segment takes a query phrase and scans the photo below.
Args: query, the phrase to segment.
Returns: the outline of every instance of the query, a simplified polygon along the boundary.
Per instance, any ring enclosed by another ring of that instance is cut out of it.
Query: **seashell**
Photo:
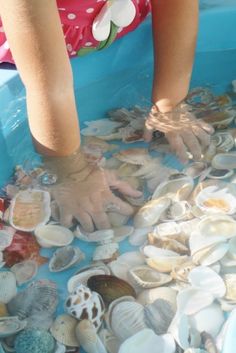
[[[81,129],[81,134],[84,136],[100,136],[98,137],[109,135],[115,133],[119,127],[120,127],[124,124],[123,123],[114,121],[111,121],[107,119],[98,119],[100,120],[89,121],[85,121],[84,124],[88,127]]]
[[[228,258],[235,260],[236,260],[236,237],[234,237],[230,239],[228,243],[229,245],[229,250],[227,254]]]
[[[122,162],[128,163],[136,165],[143,165],[147,162],[151,160],[151,156],[149,154],[147,149],[143,148],[129,148],[131,149],[122,150],[118,153],[114,154],[113,156]]]
[[[52,282],[47,280],[40,280],[31,283],[26,289],[18,293],[8,304],[8,310],[11,315],[17,315],[19,318],[24,319],[34,314],[38,313],[39,316],[41,312],[46,311],[52,315],[56,310],[58,302],[58,297],[56,285]]]
[[[231,151],[233,152],[224,153],[220,153],[215,155],[211,163],[213,168],[218,169],[227,169],[231,170],[236,168],[236,155],[235,151]]]
[[[177,292],[173,289],[169,287],[159,287],[157,288],[147,289],[143,291],[137,296],[137,300],[140,304],[145,305],[153,303],[154,301],[158,299],[162,299],[169,303],[170,304],[173,311],[175,312],[177,307],[176,304],[176,298]]]
[[[17,336],[15,342],[15,352],[18,353],[53,353],[54,351],[55,346],[55,342],[51,334],[45,330],[41,330],[27,329],[22,332],[18,335]]]
[[[197,206],[204,212],[221,213],[229,214],[234,214],[236,211],[236,197],[229,192],[229,190],[225,189],[220,189],[219,190],[217,186],[210,186],[206,188],[205,188],[201,191],[198,194],[195,200]]]
[[[142,207],[139,210],[135,215],[134,218],[134,226],[137,228],[142,228],[151,226],[157,223],[164,211],[170,206],[171,202],[170,198],[163,197],[162,198],[158,198],[154,200],[152,200],[148,202]]]
[[[101,340],[106,348],[108,352],[109,353],[118,353],[120,346],[120,342],[114,334],[106,329],[103,329],[99,331],[99,336],[101,339]]]
[[[107,351],[102,342],[100,338],[97,334],[95,329],[92,323],[88,320],[83,320],[78,323],[78,324],[75,331],[76,332],[76,336],[82,347],[87,353],[107,353]]]
[[[191,218],[191,207],[187,201],[179,201],[177,202],[172,202],[172,203],[166,211],[161,217],[161,220],[164,221],[171,221],[169,220],[175,221],[186,220],[190,218]]]
[[[45,224],[49,221],[51,213],[50,208],[50,196],[49,192],[40,190],[32,189],[33,190],[27,189],[29,190],[23,190],[18,192],[16,196],[12,199],[10,207],[10,219],[9,219],[11,226],[19,230],[26,231],[34,231],[37,226],[40,226]]]
[[[173,251],[181,255],[185,255],[189,253],[189,248],[180,242],[174,239],[170,236],[164,237],[158,237],[154,235],[156,234],[150,234],[148,238],[151,243],[151,244],[155,244],[157,247]]]
[[[11,245],[15,231],[10,227],[5,227],[5,229],[1,229],[0,232],[0,251],[2,251],[4,250]]]
[[[48,225],[39,226],[36,228],[34,233],[39,244],[43,247],[49,248],[55,246],[62,247],[68,245],[73,241],[74,237],[73,233],[68,229],[64,227],[57,225],[50,225],[52,224]]]
[[[136,294],[133,288],[130,284],[123,280],[117,277],[110,275],[96,275],[98,276],[93,276],[89,278],[88,282],[88,286],[91,290],[96,292],[100,294],[105,304],[108,305],[113,301],[121,297],[126,296],[131,296],[136,297]]]
[[[116,145],[110,144],[103,140],[95,136],[85,136],[83,139],[83,147],[85,147],[90,150],[100,151],[100,152],[104,153],[110,151],[112,151],[118,149],[118,146]]]
[[[217,148],[217,152],[228,152],[232,149],[233,149],[235,144],[234,139],[231,133],[227,131],[228,132],[219,132],[215,133],[212,137],[213,140],[214,138],[217,142],[216,146]]]
[[[197,348],[189,348],[185,350],[184,353],[209,353],[203,349]]]
[[[204,116],[203,119],[206,123],[210,124],[217,129],[228,127],[230,125],[234,118],[235,114],[229,110],[224,110],[226,111],[209,111],[207,114],[207,116]]]
[[[133,230],[135,231],[129,236],[129,243],[134,246],[139,246],[144,244],[147,239],[148,233],[150,233],[153,229],[153,227],[147,227],[143,228],[139,228]]]
[[[190,344],[189,343],[190,329],[187,315],[181,314],[180,316],[178,310],[177,312],[169,327],[168,331],[174,338],[177,343],[181,348],[185,349],[189,348]]]
[[[206,237],[221,236],[225,238],[226,240],[236,236],[236,221],[231,217],[226,215],[218,214],[217,215],[213,215],[205,217],[199,222],[198,227],[200,234],[201,234]]]
[[[147,266],[138,266],[140,267],[135,267],[128,271],[128,273],[133,283],[137,285],[142,288],[153,288],[161,286],[167,283],[171,282],[172,279],[171,276],[161,273],[159,273],[156,271]]]
[[[191,260],[186,262],[185,262],[179,265],[180,266],[175,266],[172,270],[170,274],[172,278],[172,279],[185,282],[188,283],[188,276],[191,270],[195,268],[196,266]]]
[[[169,221],[169,222],[158,224],[154,229],[154,236],[156,235],[162,237],[176,235],[180,234],[181,230],[179,224],[173,221]]]
[[[78,321],[74,318],[66,314],[61,314],[63,315],[58,316],[53,323],[52,327],[51,325],[50,331],[53,337],[60,343],[66,346],[73,347],[78,347],[79,343],[76,336],[75,330],[78,323]]]
[[[115,260],[119,255],[119,247],[118,243],[116,243],[112,242],[112,243],[105,244],[103,245],[97,246],[93,254],[93,261],[103,261],[104,263],[108,263],[111,261]]]
[[[114,212],[107,212],[107,215],[110,223],[112,227],[120,227],[127,224],[128,220],[129,220],[129,216],[118,214],[120,213]]]
[[[200,266],[191,270],[188,277],[190,284],[194,287],[199,289],[208,291],[208,292],[212,293],[215,298],[220,298],[224,296],[226,291],[226,288],[224,282],[220,276],[214,271],[208,267]]]
[[[225,299],[233,301],[236,301],[236,274],[232,273],[233,274],[226,274],[223,276],[223,280],[225,284],[226,290]]]
[[[227,252],[230,246],[226,243],[221,243],[219,244],[213,245],[206,248],[200,250],[193,254],[192,259],[195,264],[200,264],[204,266],[209,266],[215,263],[224,257],[224,256]]]
[[[116,260],[109,263],[109,268],[110,268],[113,275],[124,280],[128,282],[129,281],[128,272],[130,269],[136,266],[144,265],[145,263],[145,259],[143,255],[139,252],[128,252],[119,256]]]
[[[175,310],[174,312],[169,302],[164,299],[156,299],[152,304],[148,304],[144,309],[146,322],[149,328],[153,329],[154,332],[159,335],[162,335],[166,333],[175,315]]]
[[[14,298],[17,292],[16,280],[15,276],[12,272],[6,271],[2,272],[0,272],[0,284],[1,282],[0,291],[0,302],[6,304],[10,302],[12,298]]]
[[[214,298],[213,294],[204,290],[196,288],[190,287],[185,289],[184,289],[178,293],[177,298],[177,309],[180,314],[191,315],[197,313],[204,308],[207,307],[213,303],[214,299]]]
[[[98,330],[101,325],[103,318],[105,309],[103,301],[100,295],[95,292],[91,292],[90,288],[83,286],[85,285],[80,284],[73,293],[70,294],[66,300],[65,307],[69,314],[76,318],[78,320],[88,319],[93,323],[94,327]]]
[[[11,336],[19,332],[25,328],[27,323],[25,320],[21,321],[18,317],[14,316],[10,317],[6,316],[8,317],[0,317],[0,338],[3,338]]]
[[[114,233],[114,241],[116,242],[120,242],[124,240],[126,238],[132,235],[134,231],[134,227],[130,226],[120,226],[122,227],[117,227],[113,229]]]
[[[66,353],[66,346],[63,345],[57,342],[56,344],[55,351],[54,353]]]
[[[85,256],[83,252],[77,247],[72,246],[68,245],[70,246],[62,247],[55,251],[49,263],[49,270],[52,272],[58,272],[63,271],[71,267],[76,265],[85,259]]]
[[[174,340],[172,336],[168,334],[160,336],[156,335],[151,329],[143,329],[134,335],[130,337],[123,342],[119,350],[119,353],[127,353],[132,352],[135,346],[135,352],[138,353],[148,352],[159,353],[159,352],[166,353],[175,353],[176,346]]]
[[[180,174],[179,176],[177,175],[175,179],[172,175],[170,180],[168,180],[163,182],[158,186],[157,187],[152,196],[153,201],[154,200],[164,196],[167,198],[171,198],[172,200],[179,201],[185,200],[188,198],[192,191],[194,186],[194,182],[192,178],[186,175]]]
[[[38,265],[36,261],[34,260],[26,260],[16,264],[11,267],[11,271],[14,273],[17,283],[19,286],[23,284],[32,280],[36,275],[38,271]]]
[[[81,240],[88,242],[93,242],[110,241],[112,240],[114,236],[114,232],[112,229],[100,230],[90,233],[84,231],[81,227],[77,226],[76,230],[74,233],[75,236]]]
[[[156,257],[168,257],[179,256],[179,254],[173,251],[156,247],[157,246],[147,245],[145,246],[144,246],[142,250],[143,250],[143,254],[147,257],[151,258]]]
[[[189,316],[189,322],[192,329],[196,329],[199,333],[200,332],[206,331],[207,332],[215,338],[218,333],[219,333],[220,329],[225,321],[224,316],[219,304],[215,303],[213,303],[210,305],[193,315]],[[211,318],[211,320],[208,319]]]
[[[201,332],[201,337],[204,348],[206,348],[206,351],[210,353],[218,353],[218,350],[215,344],[214,340],[212,336],[206,332]]]
[[[208,173],[207,176],[208,178],[213,179],[226,179],[230,177],[234,174],[234,172],[233,170],[225,169],[220,169],[210,168]]]
[[[183,173],[192,178],[195,179],[201,176],[204,171],[208,168],[207,163],[203,162],[193,162],[188,166],[183,169]]]
[[[119,340],[122,342],[139,331],[147,327],[145,320],[144,309],[142,305],[138,303],[131,299],[122,298],[121,297],[122,301],[117,300],[112,302],[109,307],[108,314],[108,321],[109,327]]]

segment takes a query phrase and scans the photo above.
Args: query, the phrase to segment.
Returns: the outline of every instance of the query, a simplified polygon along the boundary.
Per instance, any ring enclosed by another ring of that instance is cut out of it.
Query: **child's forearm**
[[[80,141],[78,121],[73,88],[73,78],[62,30],[58,12],[55,0],[0,0],[0,12],[7,38],[15,61],[21,77],[26,88],[29,123],[36,148],[39,152],[48,155],[69,155],[78,149]]]
[[[160,111],[166,112],[170,110],[186,97],[189,87],[192,70],[196,41],[198,26],[198,0],[152,0],[153,35],[154,49],[154,75],[152,101],[156,104]]]

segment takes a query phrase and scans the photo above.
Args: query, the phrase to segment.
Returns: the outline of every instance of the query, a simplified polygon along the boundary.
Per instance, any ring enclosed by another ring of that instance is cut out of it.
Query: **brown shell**
[[[87,283],[87,285],[90,289],[91,290],[96,292],[100,294],[106,305],[108,305],[113,301],[121,297],[126,296],[131,296],[135,298],[136,298],[136,294],[135,291],[131,285],[125,281],[115,276],[109,275],[97,275],[90,277]]]

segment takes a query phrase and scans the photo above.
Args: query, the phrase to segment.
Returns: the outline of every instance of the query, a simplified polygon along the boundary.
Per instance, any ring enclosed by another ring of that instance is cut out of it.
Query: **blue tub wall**
[[[105,112],[110,109],[123,106],[129,107],[135,104],[148,105],[150,101],[152,78],[152,58],[151,21],[150,16],[137,30],[116,42],[110,47],[103,51],[94,53],[85,57],[73,59],[72,64],[74,75],[74,82],[79,114],[81,122],[103,117]],[[201,7],[200,23],[197,50],[192,80],[192,86],[204,85],[208,84],[216,91],[225,90],[232,79],[236,78],[236,37],[235,33],[236,13],[236,0],[221,1],[217,0],[204,0],[199,2]],[[29,130],[27,126],[25,102],[25,92],[16,71],[2,69],[0,75],[0,142],[1,146],[0,163],[0,185],[2,185],[11,174],[13,165],[21,163],[26,159],[32,159],[33,151]]]

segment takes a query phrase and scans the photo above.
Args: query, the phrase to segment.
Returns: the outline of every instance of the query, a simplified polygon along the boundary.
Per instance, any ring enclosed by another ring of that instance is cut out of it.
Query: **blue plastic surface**
[[[112,108],[125,107],[130,107],[135,104],[144,105],[149,105],[150,101],[152,74],[152,48],[150,18],[134,32],[116,42],[109,48],[103,51],[95,53],[85,57],[73,59],[72,64],[74,75],[76,95],[81,124],[86,120],[91,120],[103,117],[106,111]],[[232,80],[236,78],[236,0],[201,0],[201,17],[197,51],[191,86],[207,85],[217,93],[225,92]],[[14,165],[22,163],[26,159],[31,160],[35,157],[26,118],[25,97],[25,92],[16,71],[1,68],[0,74],[0,186],[4,184],[11,174]],[[40,267],[38,278],[49,277],[58,283],[60,289],[61,305],[58,309],[58,313],[63,312],[63,305],[66,295],[66,283],[76,269],[67,270],[63,273],[49,275],[47,265]],[[235,334],[236,330],[236,315],[229,329],[223,353],[233,353],[236,342]],[[77,241],[76,239],[75,244],[80,246],[82,250],[86,252],[86,260],[81,263],[81,267],[90,261],[95,246]],[[121,251],[127,251],[133,249],[126,242],[121,245]],[[44,249],[41,254],[49,256],[56,249],[48,250]],[[171,157],[166,162],[173,165],[177,161]]]

